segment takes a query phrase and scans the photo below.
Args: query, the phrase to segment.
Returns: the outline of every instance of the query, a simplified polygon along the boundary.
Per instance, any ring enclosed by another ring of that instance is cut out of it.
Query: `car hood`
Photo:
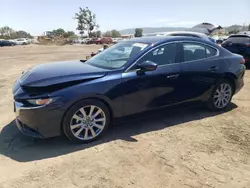
[[[68,62],[60,62],[44,64],[38,65],[29,70],[23,72],[23,73],[19,81],[19,82],[21,86],[30,87],[45,87],[58,84],[76,81],[83,81],[89,79],[94,79],[102,77],[106,75],[108,71],[108,70],[95,67],[84,63],[80,61],[76,61],[70,62],[66,61]]]

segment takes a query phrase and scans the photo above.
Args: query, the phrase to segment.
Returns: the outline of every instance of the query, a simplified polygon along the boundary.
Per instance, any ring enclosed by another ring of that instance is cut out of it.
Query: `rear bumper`
[[[244,85],[244,77],[246,68],[243,64],[242,69],[238,75],[235,83],[235,94],[239,92],[242,88]]]

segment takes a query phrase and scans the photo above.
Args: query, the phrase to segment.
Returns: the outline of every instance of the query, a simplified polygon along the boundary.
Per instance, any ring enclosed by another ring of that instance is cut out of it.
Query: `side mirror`
[[[156,70],[158,65],[155,63],[151,61],[145,61],[138,65],[138,68],[140,68],[140,70],[144,72],[148,71],[152,71]]]

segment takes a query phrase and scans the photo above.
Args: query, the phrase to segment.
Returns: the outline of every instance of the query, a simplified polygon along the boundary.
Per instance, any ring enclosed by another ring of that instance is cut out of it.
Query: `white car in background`
[[[88,44],[88,42],[92,39],[90,38],[82,38],[84,39],[80,39],[79,38],[78,43],[83,44]]]
[[[123,40],[123,38],[112,38],[112,42],[115,43],[117,43]]]
[[[24,38],[19,38],[21,39],[16,39],[14,42],[18,45],[26,45],[30,43]]]

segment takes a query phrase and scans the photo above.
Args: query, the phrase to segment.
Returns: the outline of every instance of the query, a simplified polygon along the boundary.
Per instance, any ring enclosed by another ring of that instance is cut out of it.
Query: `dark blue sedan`
[[[191,37],[146,37],[144,38],[137,38],[121,42],[105,50],[87,61],[61,62],[38,65],[29,70],[24,71],[20,78],[16,81],[13,88],[14,101],[14,109],[17,115],[16,122],[19,129],[23,134],[38,138],[52,137],[65,134],[69,139],[82,142],[89,142],[95,140],[105,133],[113,119],[178,104],[201,102],[207,105],[211,110],[223,110],[230,104],[233,95],[239,91],[244,85],[243,79],[245,71],[244,60],[242,56],[234,54],[211,42]]]
[[[15,42],[4,40],[0,40],[0,47],[9,46],[14,46],[17,44]]]

